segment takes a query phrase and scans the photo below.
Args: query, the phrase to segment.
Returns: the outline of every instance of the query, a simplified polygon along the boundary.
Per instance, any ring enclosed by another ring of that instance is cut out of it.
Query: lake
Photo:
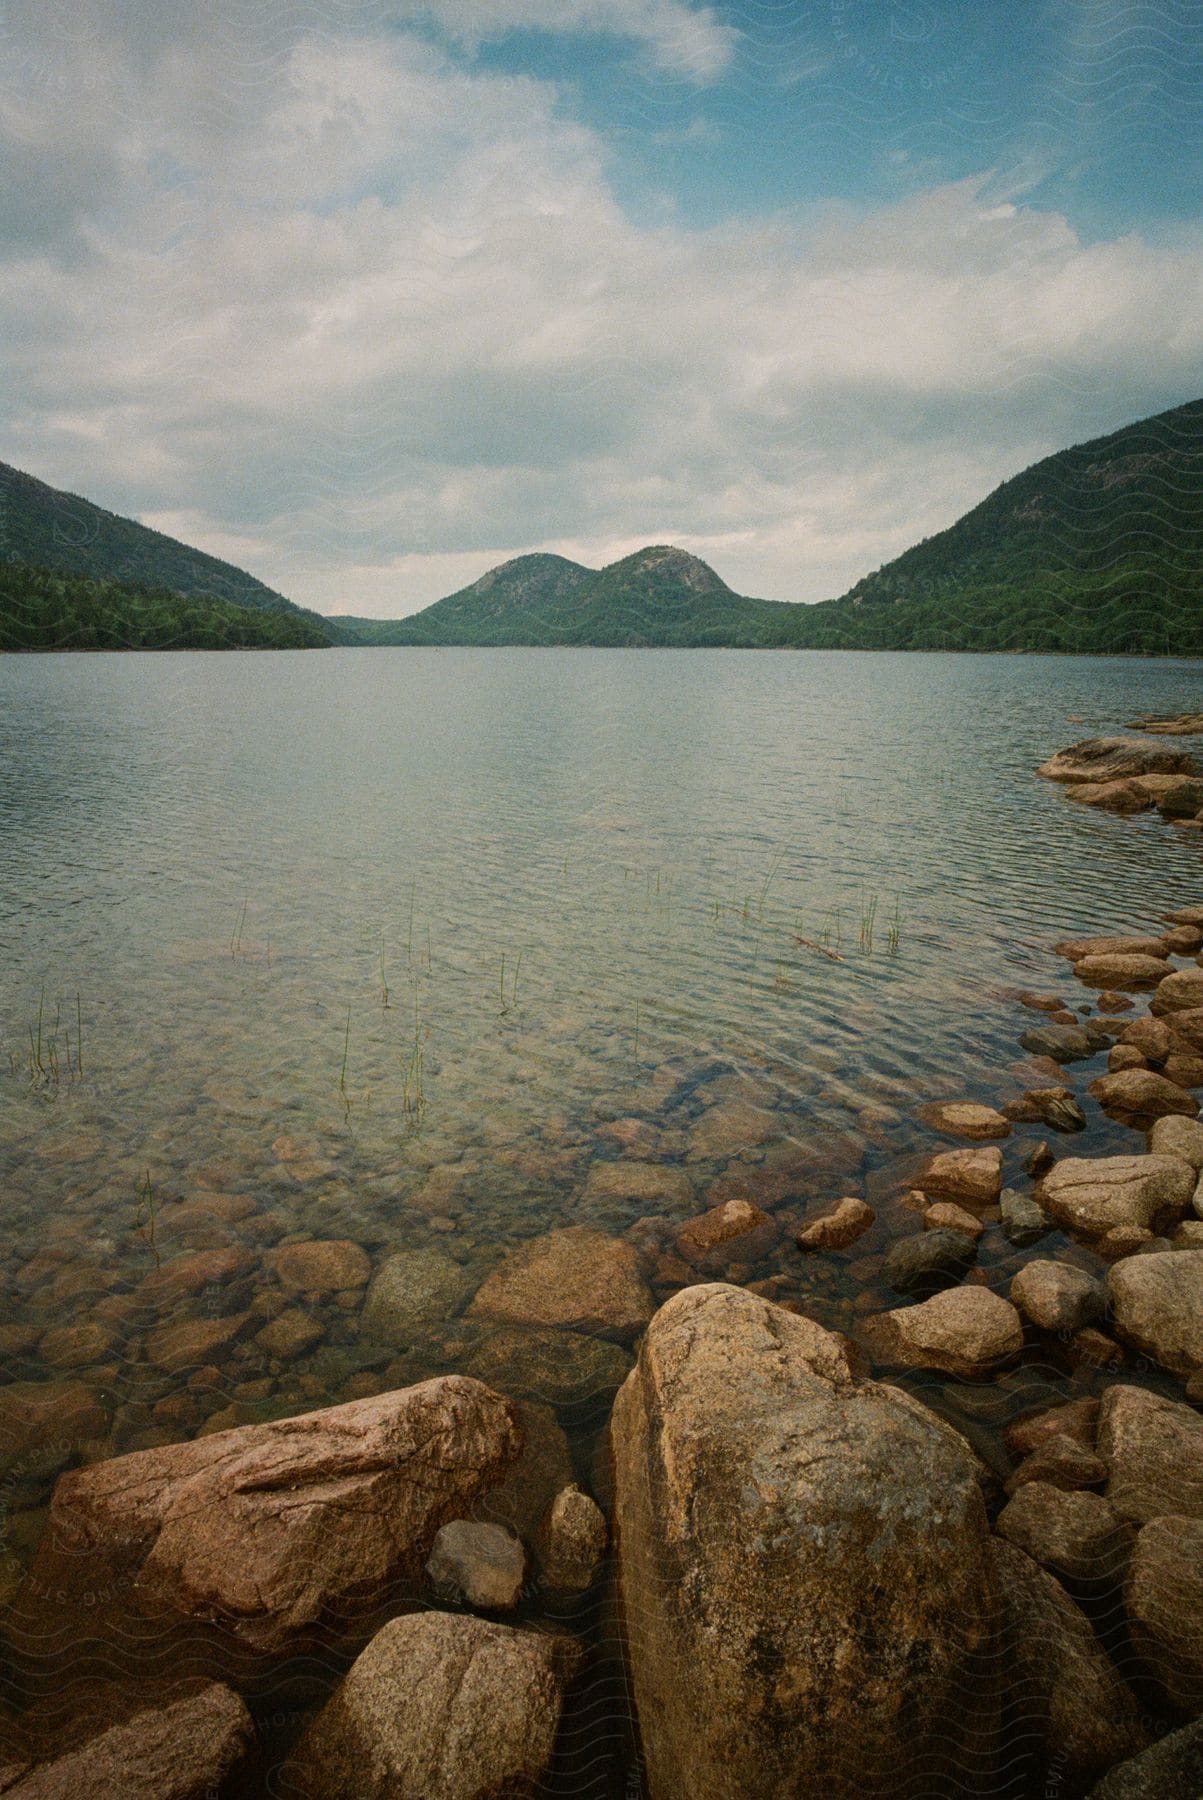
[[[944,1146],[915,1119],[922,1101],[952,1095],[998,1103],[1020,1091],[1021,988],[1090,1001],[1049,948],[1068,933],[1147,928],[1162,909],[1201,899],[1199,837],[1076,807],[1032,771],[1052,750],[1141,714],[1198,707],[1199,667],[1191,663],[998,656],[516,650],[56,656],[0,659],[0,1068],[8,1379],[85,1383],[100,1396],[107,1425],[64,1451],[58,1465],[320,1405],[450,1368],[480,1368],[481,1334],[459,1316],[434,1317],[410,1342],[380,1345],[364,1330],[356,1286],[306,1301],[318,1338],[292,1357],[269,1356],[251,1332],[279,1308],[271,1256],[297,1239],[350,1240],[371,1256],[435,1248],[474,1289],[507,1249],[564,1223],[622,1231],[646,1214],[686,1217],[732,1176],[773,1189],[784,1225],[849,1192],[879,1206],[879,1223],[848,1257],[802,1259],[790,1238],[739,1277],[765,1279],[836,1329],[887,1303],[871,1280],[882,1249],[916,1222],[895,1200],[917,1155]],[[147,1360],[151,1330],[246,1311],[254,1324],[209,1359],[221,1373],[206,1384]],[[7,1581],[35,1541],[53,1468],[26,1466],[7,1488]],[[182,1252],[233,1245],[246,1254],[221,1286],[178,1292],[144,1282]],[[585,1472],[609,1395],[566,1415]],[[1005,1288],[1016,1256],[995,1232],[980,1253],[993,1284]],[[1095,1143],[1125,1139],[1088,1101]],[[1009,1171],[1037,1132],[1006,1144]]]

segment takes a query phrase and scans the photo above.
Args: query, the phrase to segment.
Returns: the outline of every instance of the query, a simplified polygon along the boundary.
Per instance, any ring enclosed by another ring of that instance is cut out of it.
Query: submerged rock
[[[1052,1129],[1065,1133],[1074,1133],[1085,1129],[1087,1121],[1080,1104],[1070,1088],[1060,1087],[1028,1090],[1023,1097],[1025,1106],[1030,1108],[1030,1117],[1048,1125]]]
[[[475,1319],[590,1332],[624,1342],[636,1337],[651,1317],[656,1305],[643,1277],[639,1255],[630,1243],[584,1226],[570,1226],[539,1236],[515,1250],[484,1280],[467,1312]]]
[[[540,1401],[557,1410],[589,1409],[607,1405],[630,1371],[631,1355],[611,1342],[572,1331],[502,1327],[492,1331],[465,1354],[465,1370],[504,1394]]]
[[[456,1375],[317,1412],[139,1452],[68,1473],[56,1485],[46,1529],[26,1582],[13,1603],[10,1633],[26,1656],[45,1669],[69,1652],[79,1658],[81,1635],[106,1666],[142,1644],[163,1653],[175,1634],[187,1647],[189,1666],[213,1672],[240,1689],[253,1684],[289,1657],[360,1639],[399,1584],[418,1578],[439,1525],[468,1509],[516,1461],[521,1445],[510,1405],[479,1383]]]
[[[533,1795],[541,1790],[550,1770],[566,1683],[579,1663],[580,1651],[570,1638],[526,1631],[467,1616],[430,1612],[394,1619],[377,1633],[290,1754],[282,1774],[285,1792],[299,1800],[465,1800]]]
[[[715,1104],[704,1112],[690,1130],[688,1160],[724,1160],[741,1150],[753,1148],[781,1134],[784,1125],[779,1115],[745,1101],[732,1100]]]
[[[975,1239],[961,1230],[936,1228],[902,1239],[891,1247],[883,1264],[882,1279],[898,1293],[927,1295],[959,1282],[974,1262],[976,1253]]]
[[[1000,1197],[1001,1229],[1010,1242],[1020,1247],[1034,1244],[1053,1230],[1053,1222],[1033,1196],[1010,1188],[1004,1189]]]
[[[336,1292],[357,1288],[366,1284],[371,1274],[371,1263],[365,1251],[358,1245],[348,1240],[311,1240],[286,1246],[276,1251],[271,1260],[278,1281],[287,1292]]]
[[[590,1166],[582,1195],[582,1206],[587,1208],[608,1202],[637,1203],[641,1209],[662,1207],[679,1212],[695,1203],[693,1183],[684,1171],[658,1162],[641,1161],[625,1157],[617,1161],[594,1161]]]
[[[322,1322],[298,1308],[289,1308],[272,1320],[256,1334],[255,1341],[268,1356],[283,1361],[294,1360],[323,1339],[326,1334],[326,1327]]]
[[[472,1291],[473,1280],[464,1268],[444,1253],[432,1248],[397,1252],[383,1262],[368,1287],[361,1318],[363,1335],[373,1342],[402,1349],[429,1339],[460,1309]]]
[[[976,1680],[976,1662],[993,1608],[984,1515],[971,1457],[957,1435],[899,1392],[857,1377],[840,1340],[808,1321],[737,1289],[719,1285],[689,1288],[664,1305],[648,1329],[637,1366],[617,1400],[612,1421],[619,1570],[632,1681],[651,1800],[676,1800],[684,1794],[763,1800],[814,1793],[841,1800],[879,1789],[903,1797],[941,1792],[991,1730],[991,1699]]]
[[[159,1368],[173,1374],[208,1365],[246,1332],[253,1319],[252,1313],[245,1311],[231,1316],[214,1318],[194,1317],[174,1319],[149,1335],[146,1341],[146,1359]]]
[[[1088,1059],[1095,1054],[1098,1047],[1090,1034],[1082,1026],[1066,1024],[1051,1023],[1030,1028],[1021,1035],[1020,1041],[1024,1049],[1037,1056],[1046,1056],[1062,1064]]]

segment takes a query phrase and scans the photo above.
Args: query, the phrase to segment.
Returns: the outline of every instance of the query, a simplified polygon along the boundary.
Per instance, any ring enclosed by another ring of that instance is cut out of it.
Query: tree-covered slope
[[[184,596],[208,596],[236,607],[281,611],[306,617],[327,641],[342,638],[337,626],[294,604],[245,571],[129,519],[107,511],[82,498],[56,489],[4,463],[0,463],[0,562],[56,570],[123,585],[169,591]]]
[[[801,610],[793,643],[882,648],[1011,649],[1203,654],[1203,401],[1196,401],[1051,456],[1006,482],[950,528],[919,544],[859,583],[842,599]]]
[[[312,616],[291,608],[253,608],[206,596],[192,596],[13,563],[0,563],[0,651],[238,649],[287,649],[328,647],[331,640]]]

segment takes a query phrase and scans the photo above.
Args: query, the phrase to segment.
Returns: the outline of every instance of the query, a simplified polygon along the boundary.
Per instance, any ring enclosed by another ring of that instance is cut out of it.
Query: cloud
[[[601,34],[634,40],[650,50],[659,68],[699,84],[713,82],[729,67],[739,35],[734,28],[721,22],[711,7],[686,4],[681,0],[416,0],[402,9],[402,16],[431,19],[450,37],[470,49],[519,29]]]
[[[0,87],[0,148],[35,171],[47,204],[14,219],[0,259],[6,459],[119,510],[136,512],[238,561],[303,604],[389,615],[410,611],[519,550],[549,547],[597,564],[647,541],[685,541],[739,589],[784,598],[824,598],[954,516],[1035,456],[1196,393],[1203,356],[1203,283],[1197,234],[1151,246],[1135,235],[1090,243],[995,176],[928,187],[872,211],[839,205],[700,231],[634,220],[616,200],[608,144],[569,115],[555,85],[485,69],[414,31],[297,29],[242,41],[236,70],[182,9],[146,37],[54,39],[52,86]],[[574,18],[667,18],[683,7],[577,7]],[[468,35],[474,8],[443,8],[446,31]],[[510,21],[541,9],[498,2]]]

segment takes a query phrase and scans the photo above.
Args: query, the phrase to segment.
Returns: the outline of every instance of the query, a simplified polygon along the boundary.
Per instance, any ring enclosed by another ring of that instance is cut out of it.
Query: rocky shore
[[[1095,935],[1049,945],[1050,992],[1012,996],[1022,1059],[992,1095],[946,1095],[917,1108],[929,1150],[860,1192],[843,1191],[838,1160],[731,1162],[698,1204],[691,1169],[766,1141],[768,1116],[755,1096],[716,1073],[710,1104],[685,1128],[631,1115],[608,1126],[620,1160],[594,1163],[586,1181],[643,1213],[624,1230],[572,1224],[541,1232],[476,1278],[436,1247],[373,1256],[344,1238],[287,1243],[271,1252],[271,1305],[232,1305],[248,1270],[245,1248],[179,1242],[136,1290],[39,1340],[62,1379],[0,1385],[0,1440],[9,1487],[56,1476],[48,1509],[2,1613],[6,1702],[0,1708],[0,1794],[7,1800],[129,1795],[141,1800],[471,1800],[551,1793],[745,1800],[785,1796],[1095,1796],[1097,1800],[1180,1800],[1203,1792],[1203,1040],[1203,904],[1175,910],[1137,936]],[[217,1410],[187,1437],[188,1402],[241,1346],[271,1369],[312,1351],[319,1302],[359,1318],[370,1342],[411,1345],[433,1315],[459,1335],[460,1371],[402,1383],[403,1361],[365,1366],[344,1403],[251,1423]],[[1203,825],[1203,783],[1177,747],[1092,739],[1043,766],[1076,800]],[[97,1388],[72,1375],[104,1356],[118,1317],[145,1320],[144,1365],[174,1382],[142,1445],[121,1456],[87,1454],[108,1425]],[[844,1329],[832,1326],[825,1270],[861,1284]],[[598,1772],[597,1722],[622,1713],[627,1749]],[[225,1294],[206,1310],[170,1311],[168,1300]]]

